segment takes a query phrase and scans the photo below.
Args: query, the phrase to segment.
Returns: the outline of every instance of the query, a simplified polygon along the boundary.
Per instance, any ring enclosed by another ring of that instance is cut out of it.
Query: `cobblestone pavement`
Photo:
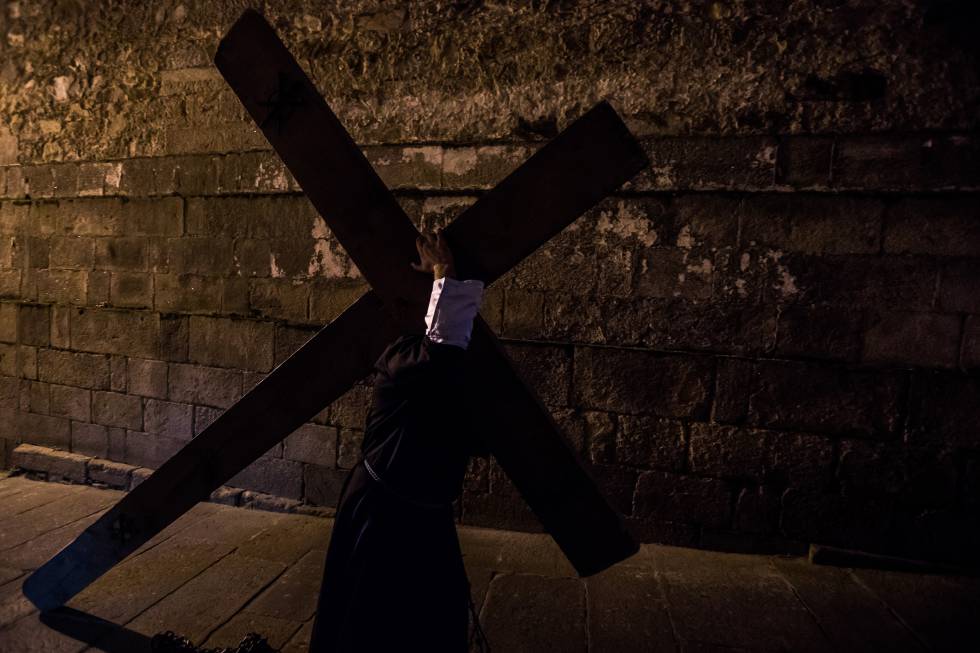
[[[749,651],[980,651],[980,579],[814,566],[799,558],[728,554],[646,544],[637,556],[586,580],[579,579],[547,536],[476,528],[459,529],[474,598],[494,652]],[[207,503],[199,505],[70,602],[63,614],[40,616],[19,591],[28,571],[39,566],[121,496],[116,491],[8,477],[0,479],[0,652],[97,652],[128,653],[149,650],[149,636],[169,629],[207,646],[235,645],[247,631],[258,631],[285,653],[306,651],[331,520],[248,510]]]

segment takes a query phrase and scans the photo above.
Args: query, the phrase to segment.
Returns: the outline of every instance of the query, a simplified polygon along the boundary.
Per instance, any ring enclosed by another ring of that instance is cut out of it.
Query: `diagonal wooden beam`
[[[217,67],[355,263],[387,304],[408,309],[407,315],[419,321],[431,282],[405,273],[404,262],[413,259],[417,232],[353,140],[269,24],[256,12],[246,12],[222,40],[214,59]],[[643,168],[647,162],[642,150],[610,105],[601,102],[539,151],[449,226],[446,232],[462,276],[492,282]],[[537,516],[582,575],[593,573],[633,553],[637,547],[573,450],[567,444],[546,409],[522,381],[483,319],[476,321],[469,365],[475,382],[469,394],[480,397],[480,405],[473,407],[484,441]],[[267,98],[284,98],[288,87],[290,117],[276,116],[283,109]]]
[[[343,314],[323,328],[137,487],[122,497],[119,502],[24,581],[23,594],[42,610],[58,608],[200,501],[207,500],[211,493],[370,373],[376,359],[398,333],[376,294],[369,291],[345,310]]]

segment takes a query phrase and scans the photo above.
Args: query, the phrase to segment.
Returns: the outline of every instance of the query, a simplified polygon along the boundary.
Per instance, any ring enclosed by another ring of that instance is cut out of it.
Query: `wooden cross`
[[[389,342],[405,331],[421,332],[432,279],[406,271],[415,253],[416,229],[285,46],[261,15],[248,9],[217,47],[215,64],[372,288],[289,357],[208,427],[29,578],[23,593],[43,610],[61,605],[312,417],[371,372],[374,362]],[[479,316],[474,323],[469,358],[474,429],[581,576],[591,575],[635,553],[639,548],[536,396],[521,379],[487,324]],[[541,149],[445,229],[460,277],[478,279],[490,284],[647,165],[644,152],[611,107],[601,102]]]

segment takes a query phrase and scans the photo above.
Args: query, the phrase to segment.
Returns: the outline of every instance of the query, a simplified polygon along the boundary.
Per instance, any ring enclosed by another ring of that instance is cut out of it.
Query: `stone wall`
[[[490,288],[483,312],[615,504],[644,541],[739,550],[798,550],[803,542],[821,542],[894,554],[965,561],[980,543],[980,223],[977,123],[976,9],[960,2],[650,2],[390,3],[293,1],[264,9],[416,224],[444,225],[600,97],[610,99],[649,152],[652,166]],[[21,2],[5,3],[0,80],[0,434],[3,466],[19,441],[154,468],[178,449],[367,288],[366,284],[210,64],[217,41],[245,5],[239,2]],[[369,393],[359,385],[231,482],[232,486],[330,506],[359,445]],[[520,529],[539,528],[496,465],[475,460],[459,505],[461,522]]]

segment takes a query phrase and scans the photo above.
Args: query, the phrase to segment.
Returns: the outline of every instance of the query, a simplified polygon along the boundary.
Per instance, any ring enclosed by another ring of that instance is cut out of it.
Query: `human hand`
[[[441,231],[435,232],[424,231],[416,240],[416,246],[420,259],[419,263],[412,262],[411,267],[416,271],[433,274],[434,279],[439,279],[445,277],[453,278],[455,273],[453,255]]]

